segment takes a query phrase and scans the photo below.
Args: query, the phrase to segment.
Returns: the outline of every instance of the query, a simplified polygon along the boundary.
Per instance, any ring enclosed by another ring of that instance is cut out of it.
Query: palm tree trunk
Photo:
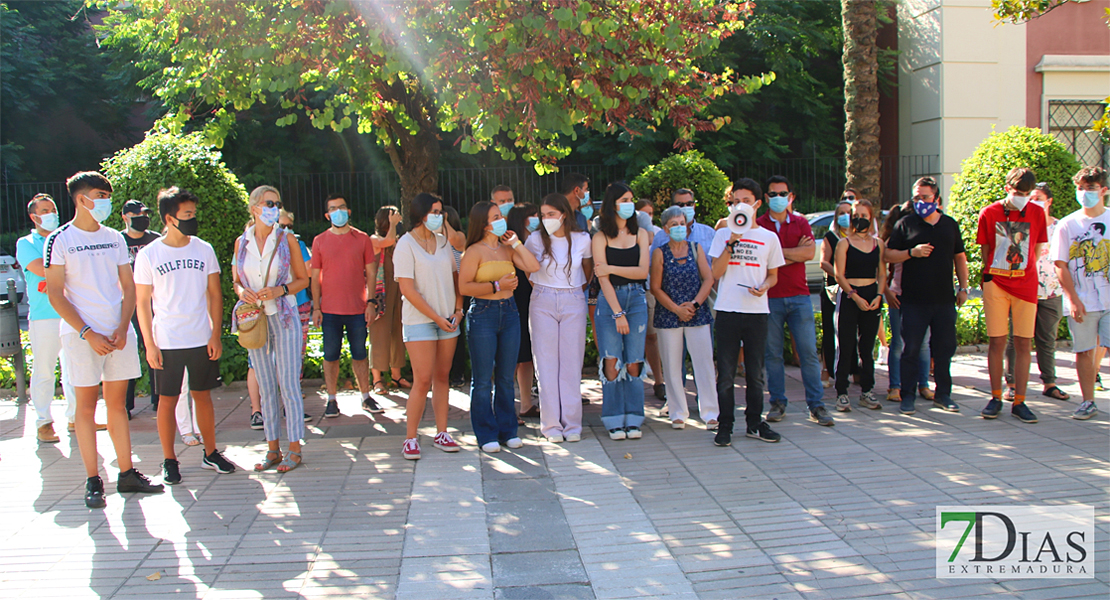
[[[846,123],[845,127],[847,187],[856,188],[862,197],[870,200],[877,206],[881,204],[881,168],[879,136],[880,132],[879,121],[878,65],[876,39],[878,30],[877,21],[878,2],[874,0],[842,0],[842,22],[844,37],[843,65],[844,69]]]

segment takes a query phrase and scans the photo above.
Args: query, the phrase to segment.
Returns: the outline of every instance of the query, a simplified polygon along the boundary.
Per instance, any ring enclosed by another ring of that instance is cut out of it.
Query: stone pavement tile
[[[554,486],[549,477],[531,479],[484,479],[483,484],[484,499],[488,502],[554,500],[556,499]]]
[[[579,600],[593,600],[595,596],[591,587],[587,584],[557,584],[555,585],[531,585],[519,587],[497,587],[495,596],[496,600],[547,600],[556,599]]]
[[[590,582],[577,552],[573,550],[562,551],[520,552],[504,554],[494,554],[491,558],[495,585],[499,588],[531,585],[585,583]]]
[[[774,583],[754,586],[739,585],[735,588],[708,590],[698,590],[698,598],[703,600],[765,599],[772,598],[778,600],[806,600],[813,597],[803,595],[790,584],[781,583]]]
[[[487,506],[489,529],[489,543],[491,550],[495,553],[566,550],[575,550],[575,544],[561,506],[552,493],[549,500],[539,500],[504,502],[490,502]]]

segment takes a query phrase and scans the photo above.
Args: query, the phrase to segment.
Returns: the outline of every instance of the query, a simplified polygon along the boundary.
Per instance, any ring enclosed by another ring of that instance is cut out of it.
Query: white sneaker
[[[493,453],[500,452],[501,448],[499,443],[495,441],[489,442],[481,446],[482,451],[489,453]]]
[[[878,364],[883,365],[888,364],[889,347],[885,346],[880,346],[878,356]]]
[[[546,436],[546,440],[551,443],[560,443],[564,442],[564,438],[562,434],[553,434]]]
[[[523,441],[518,437],[508,439],[505,444],[508,448],[513,449],[520,449],[523,445]]]
[[[581,439],[581,435],[579,434],[569,434],[564,438],[568,442],[579,442]]]

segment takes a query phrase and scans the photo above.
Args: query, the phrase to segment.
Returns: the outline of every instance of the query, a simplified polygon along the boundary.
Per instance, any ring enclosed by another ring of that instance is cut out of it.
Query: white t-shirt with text
[[[153,328],[155,342],[160,349],[191,349],[205,346],[211,336],[213,327],[208,311],[207,295],[208,277],[221,271],[215,252],[210,244],[195,237],[190,237],[188,244],[180,248],[170,247],[162,237],[138,251],[135,262],[135,284],[152,286]]]
[[[121,232],[102,226],[92,232],[81,230],[70,222],[60,227],[47,238],[44,247],[44,269],[57,265],[65,265],[65,297],[72,304],[83,321],[97,333],[108,336],[112,334],[120,324],[123,296],[119,281],[119,266],[130,266],[130,259],[125,241]],[[63,318],[60,325],[60,335],[79,333]]]
[[[1110,310],[1110,210],[1104,211],[1102,215],[1092,218],[1087,217],[1079,210],[1057,221],[1051,244],[1049,255],[1053,260],[1066,262],[1077,295],[1087,312]],[[1070,311],[1071,305],[1065,293],[1064,300],[1066,309]]]
[[[718,292],[714,308],[718,311],[754,314],[766,314],[770,312],[767,294],[756,296],[750,293],[751,289],[758,288],[765,280],[769,269],[781,267],[785,262],[778,236],[762,227],[752,227],[738,242],[732,251],[728,267],[718,284]],[[710,262],[727,250],[727,244],[732,234],[728,227],[716,231],[708,255]]]

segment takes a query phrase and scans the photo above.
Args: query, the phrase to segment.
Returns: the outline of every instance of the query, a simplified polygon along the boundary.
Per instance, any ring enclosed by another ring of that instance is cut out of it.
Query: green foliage
[[[156,203],[158,190],[176,185],[197,195],[200,200],[197,212],[199,227],[198,237],[213,245],[223,273],[221,279],[224,301],[224,324],[230,324],[229,316],[236,300],[230,274],[234,241],[240,236],[249,217],[246,190],[223,164],[219,153],[210,149],[199,133],[181,136],[151,131],[143,142],[115,154],[103,163],[104,173],[113,183],[113,214],[104,224],[121,230],[123,225],[120,213],[125,202],[130,199],[139,199],[152,209],[150,230],[159,231],[162,226]]]
[[[1077,210],[1078,205],[1074,197],[1071,179],[1081,166],[1072,154],[1055,138],[1036,129],[1014,126],[1004,132],[994,132],[976,148],[975,152],[963,162],[961,172],[957,174],[945,209],[960,225],[967,254],[971,287],[977,286],[981,279],[982,255],[975,242],[979,212],[986,206],[1005,197],[1005,177],[1010,170],[1019,167],[1031,168],[1035,173],[1038,181],[1048,182],[1055,196],[1051,211],[1052,215],[1059,218]]]
[[[671,205],[672,195],[676,189],[687,188],[693,190],[697,201],[696,216],[697,221],[712,226],[720,218],[726,215],[727,210],[722,200],[725,191],[730,183],[726,175],[711,161],[697,151],[690,151],[669,156],[659,163],[648,167],[630,183],[636,198],[652,200],[655,207],[655,214],[660,215],[665,208]]]

